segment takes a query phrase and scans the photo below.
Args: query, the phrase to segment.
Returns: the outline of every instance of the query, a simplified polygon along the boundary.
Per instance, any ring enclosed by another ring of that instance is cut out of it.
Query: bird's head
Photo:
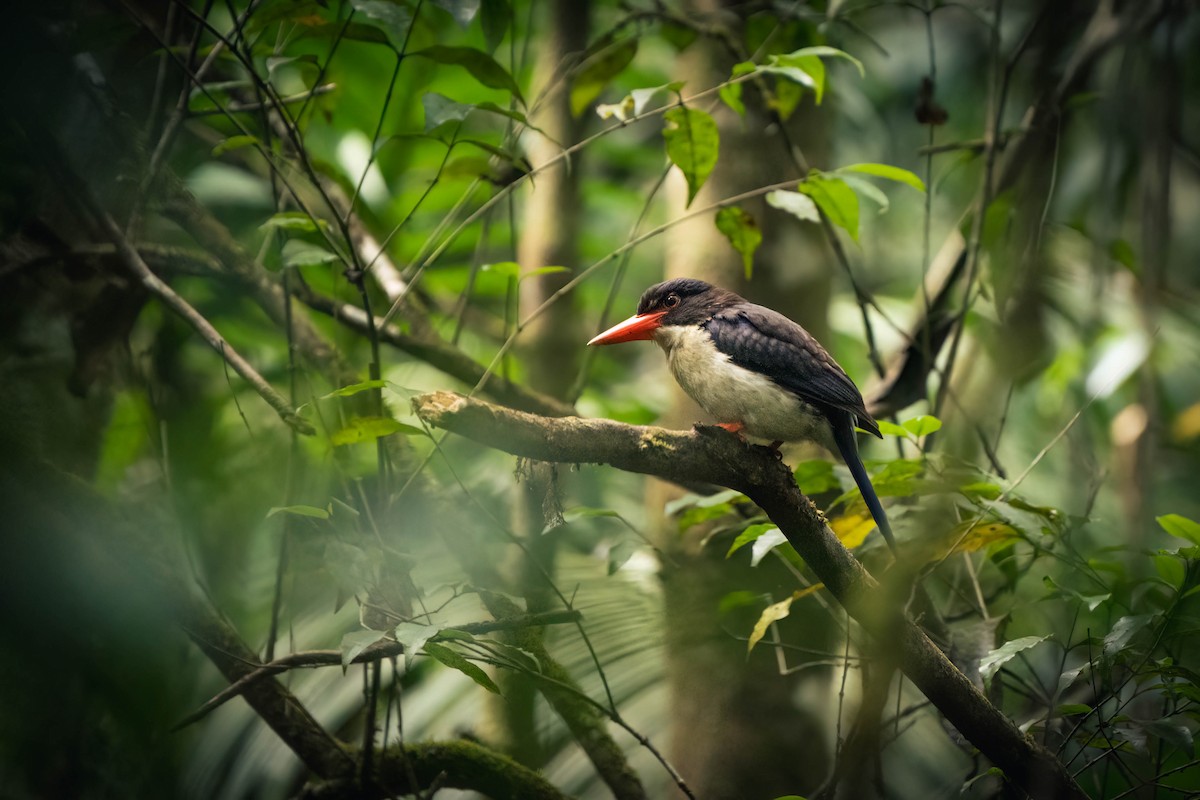
[[[663,327],[700,325],[709,319],[716,311],[740,299],[733,293],[697,279],[687,278],[677,278],[652,286],[643,293],[634,316],[614,326],[590,340],[587,345],[603,345],[653,339],[656,330]]]

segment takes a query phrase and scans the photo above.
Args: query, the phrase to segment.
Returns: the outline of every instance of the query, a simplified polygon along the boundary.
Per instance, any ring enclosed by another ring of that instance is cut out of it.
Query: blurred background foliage
[[[704,417],[671,387],[656,347],[584,352],[588,338],[632,311],[642,289],[666,276],[703,276],[789,314],[814,331],[861,386],[889,435],[864,450],[907,557],[923,565],[930,627],[954,660],[1024,729],[1058,754],[1092,797],[1196,796],[1200,667],[1195,660],[1200,412],[1200,165],[1200,18],[1190,2],[988,0],[897,2],[342,0],[62,0],[9,7],[1,35],[0,434],[4,455],[0,779],[9,797],[294,797],[319,769],[240,698],[189,718],[257,661],[326,650],[324,666],[274,676],[330,735],[355,746],[444,741],[482,743],[539,772],[567,796],[676,797],[668,762],[697,797],[998,795],[1006,785],[819,588],[794,553],[741,495],[669,486],[603,467],[529,464],[424,427],[408,410],[414,393],[454,388],[529,411],[686,426]],[[784,455],[845,544],[877,572],[889,564],[843,466],[803,446]],[[287,423],[222,355],[239,354],[304,421]],[[487,789],[452,770],[425,781],[427,797]],[[338,668],[395,638],[409,653]],[[462,627],[509,617],[519,627],[465,635]],[[521,619],[569,609],[582,614],[523,629]],[[201,316],[225,338],[216,348],[196,331]],[[132,249],[166,289],[138,275]]]

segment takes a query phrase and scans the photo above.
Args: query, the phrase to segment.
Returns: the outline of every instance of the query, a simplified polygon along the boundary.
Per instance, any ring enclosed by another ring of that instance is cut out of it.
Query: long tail
[[[842,457],[850,471],[877,526],[894,554],[898,554],[897,548],[889,522],[859,455],[855,438],[852,418],[847,414],[844,419],[831,419],[834,440]]]

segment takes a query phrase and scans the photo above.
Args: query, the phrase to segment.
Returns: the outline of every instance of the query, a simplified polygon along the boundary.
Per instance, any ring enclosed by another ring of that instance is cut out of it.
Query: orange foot
[[[740,422],[732,422],[728,423],[717,423],[717,426],[737,435],[739,439],[745,442],[746,440],[745,436],[742,432],[744,429],[744,424]]]

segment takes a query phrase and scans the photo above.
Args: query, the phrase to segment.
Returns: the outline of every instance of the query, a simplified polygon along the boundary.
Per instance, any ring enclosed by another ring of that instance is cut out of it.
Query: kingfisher
[[[855,425],[876,437],[883,438],[856,385],[816,339],[797,323],[773,310],[750,302],[730,291],[694,278],[678,278],[651,286],[641,297],[635,315],[589,340],[588,345],[605,345],[652,339],[665,351],[670,371],[683,390],[730,432],[771,441],[775,451],[785,441],[814,441],[843,458],[876,524],[892,551],[897,551],[890,524],[859,455],[855,435]]]

